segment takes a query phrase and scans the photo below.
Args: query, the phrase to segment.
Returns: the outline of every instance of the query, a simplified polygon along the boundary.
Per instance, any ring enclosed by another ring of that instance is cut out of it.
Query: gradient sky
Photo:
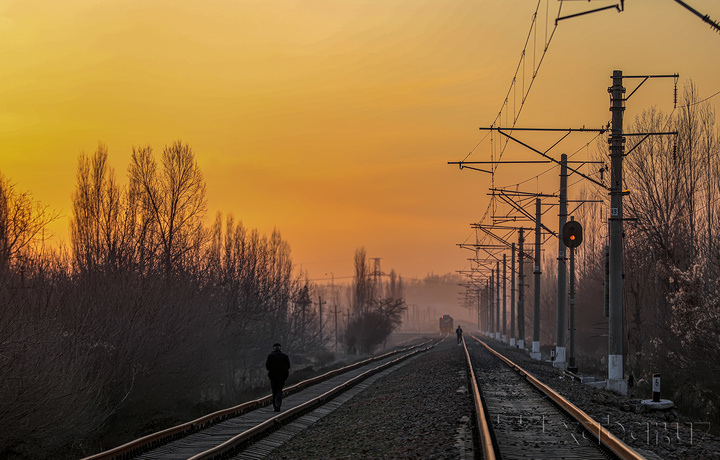
[[[315,280],[332,272],[339,279],[351,275],[354,250],[364,245],[369,257],[381,257],[384,270],[393,268],[407,278],[465,269],[469,252],[455,248],[471,234],[469,223],[479,220],[487,205],[488,175],[446,165],[449,161],[490,159],[490,143],[477,128],[492,123],[509,88],[537,3],[533,0],[234,0],[185,1],[181,0],[0,0],[0,172],[64,216],[51,226],[56,242],[66,241],[78,154],[93,152],[100,141],[106,144],[118,178],[124,183],[132,147],[150,144],[157,152],[177,138],[191,145],[207,181],[209,218],[219,211],[233,214],[247,226],[268,233],[276,226],[292,247],[294,261]],[[720,91],[720,35],[672,0],[626,0],[626,12],[607,11],[560,22],[517,126],[599,127],[609,120],[607,88],[614,68],[629,74],[680,73],[680,84],[692,77],[704,97]],[[627,120],[651,105],[672,111],[672,80],[648,82],[628,103]],[[543,0],[534,55],[540,56],[546,26],[551,30],[560,2]],[[543,168],[500,168],[494,184],[509,185],[532,177]],[[695,8],[720,22],[720,4],[715,0],[687,0]],[[564,14],[615,3],[606,1],[564,1]],[[554,192],[557,181],[551,173],[529,183],[529,188]],[[591,139],[581,135],[562,144],[556,154],[575,152]],[[505,159],[539,159],[520,149],[509,149]]]

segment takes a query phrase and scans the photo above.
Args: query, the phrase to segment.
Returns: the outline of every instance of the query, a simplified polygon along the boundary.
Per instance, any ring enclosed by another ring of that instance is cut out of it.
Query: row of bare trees
[[[82,154],[78,162],[77,187],[73,197],[73,218],[71,222],[71,238],[75,268],[84,273],[102,270],[118,271],[131,268],[142,273],[162,271],[169,278],[176,272],[192,265],[192,258],[200,252],[209,235],[203,226],[207,206],[203,175],[195,161],[193,153],[189,146],[177,141],[164,149],[159,165],[150,146],[133,150],[128,175],[129,185],[125,188],[120,187],[108,162],[108,151],[102,144],[91,158]]]
[[[204,179],[190,146],[178,141],[165,147],[158,159],[150,146],[134,149],[127,172],[127,185],[121,186],[109,164],[107,148],[101,144],[93,154],[79,156],[70,227],[70,248],[48,248],[42,239],[45,226],[57,216],[5,178],[0,178],[0,413],[0,457],[37,458],[75,458],[193,416],[216,405],[234,403],[254,387],[266,384],[262,367],[269,344],[279,340],[298,357],[321,348],[324,340],[312,325],[318,320],[309,302],[311,287],[293,269],[290,247],[276,230],[269,237],[246,227],[232,217],[218,214],[213,224],[205,225],[207,204]]]

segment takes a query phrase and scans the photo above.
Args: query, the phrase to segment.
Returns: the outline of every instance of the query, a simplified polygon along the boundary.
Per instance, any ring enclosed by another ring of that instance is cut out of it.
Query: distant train
[[[439,321],[439,328],[441,333],[452,333],[454,329],[453,328],[453,318],[450,316],[446,314],[441,317]]]

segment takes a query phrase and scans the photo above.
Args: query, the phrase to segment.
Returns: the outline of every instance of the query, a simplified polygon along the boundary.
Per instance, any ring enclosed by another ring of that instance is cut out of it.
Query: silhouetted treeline
[[[384,283],[381,278],[386,275],[380,271],[379,258],[371,268],[364,248],[358,248],[355,253],[354,260],[355,272],[351,290],[352,294],[349,317],[344,329],[344,341],[348,353],[372,353],[378,345],[382,344],[392,332],[402,324],[403,314],[407,308],[403,296],[403,285],[402,278],[398,276],[394,270],[390,271],[388,283]]]
[[[5,178],[0,178],[0,431],[0,457],[75,457],[98,450],[106,432],[120,433],[110,444],[138,436],[139,430],[153,431],[215,405],[235,403],[250,387],[266,384],[262,365],[270,343],[277,341],[299,356],[321,347],[322,341],[309,293],[312,288],[293,272],[290,247],[277,231],[268,236],[245,227],[231,216],[217,215],[214,224],[206,225],[205,182],[190,147],[178,141],[164,148],[158,157],[149,146],[133,149],[125,186],[119,185],[103,144],[91,155],[79,156],[70,227],[70,248],[50,249],[42,242],[43,227],[56,216]]]

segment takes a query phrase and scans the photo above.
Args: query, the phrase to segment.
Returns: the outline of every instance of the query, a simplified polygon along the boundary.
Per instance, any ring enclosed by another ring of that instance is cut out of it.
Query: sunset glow
[[[0,2],[0,173],[63,216],[51,225],[55,244],[66,243],[78,154],[94,152],[100,142],[108,147],[111,162],[122,184],[133,147],[150,145],[158,152],[178,138],[192,147],[207,182],[209,221],[219,210],[266,234],[277,228],[292,247],[294,262],[314,279],[351,276],[354,249],[364,245],[370,257],[382,257],[383,267],[409,277],[462,270],[468,255],[455,247],[471,234],[469,224],[480,219],[487,206],[488,175],[447,166],[447,161],[490,159],[491,144],[477,128],[491,125],[501,106],[525,41],[536,2],[475,0],[313,1],[266,0],[256,1],[71,0],[65,2],[36,0]],[[704,98],[720,92],[720,35],[671,0],[627,0],[625,12],[607,11],[560,22],[517,126],[600,127],[609,119],[607,89],[613,69],[629,73],[680,73],[680,83],[692,78]],[[672,82],[652,82],[628,102],[626,120],[652,106],[672,111]],[[530,167],[498,169],[496,185],[515,184],[547,168]],[[536,46],[544,42],[543,32],[552,30],[560,1],[543,2]],[[714,0],[693,0],[693,6],[718,20],[720,8]],[[592,139],[582,135],[568,140],[556,154],[575,152]],[[555,191],[556,173],[532,181],[528,187]],[[588,10],[588,2],[564,2],[563,12]],[[509,149],[506,158],[538,159],[519,149]],[[597,150],[593,142],[586,155]]]

